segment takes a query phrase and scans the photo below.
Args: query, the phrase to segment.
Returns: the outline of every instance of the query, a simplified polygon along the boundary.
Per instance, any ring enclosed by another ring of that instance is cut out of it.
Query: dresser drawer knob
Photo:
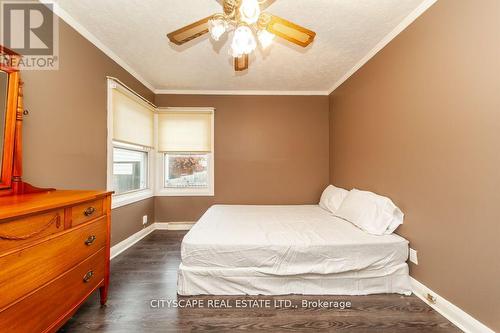
[[[85,209],[84,214],[85,216],[89,216],[93,214],[96,210],[95,208],[91,206],[92,207],[87,207],[89,208]]]
[[[91,269],[90,271],[89,271],[84,275],[83,280],[84,283],[88,283],[91,279],[93,277],[94,273]]]
[[[85,245],[89,246],[93,244],[92,243],[96,240],[96,236],[95,235],[91,235],[85,240],[84,244],[85,242]]]

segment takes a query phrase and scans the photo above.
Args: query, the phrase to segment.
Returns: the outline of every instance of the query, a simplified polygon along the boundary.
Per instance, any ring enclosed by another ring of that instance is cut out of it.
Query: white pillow
[[[404,214],[389,198],[381,196],[371,192],[352,189],[349,193],[340,206],[335,215],[350,222],[369,233],[377,235],[390,234],[400,225],[403,223]]]
[[[334,213],[337,211],[345,197],[348,195],[349,191],[341,188],[336,187],[330,184],[323,192],[320,199],[319,206],[324,209],[332,213]]]

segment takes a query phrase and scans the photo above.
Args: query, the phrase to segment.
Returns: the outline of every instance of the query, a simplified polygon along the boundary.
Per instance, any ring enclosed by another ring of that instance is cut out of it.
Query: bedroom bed
[[[368,234],[347,221],[335,217],[317,205],[280,206],[216,205],[211,207],[184,237],[181,247],[182,260],[178,275],[178,294],[183,295],[274,295],[297,294],[322,295],[362,295],[378,293],[390,293],[411,294],[407,262],[409,241],[395,234],[379,236]]]

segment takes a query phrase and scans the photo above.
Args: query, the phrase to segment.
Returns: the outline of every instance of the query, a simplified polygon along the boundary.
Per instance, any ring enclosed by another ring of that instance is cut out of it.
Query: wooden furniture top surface
[[[95,199],[102,198],[113,193],[106,191],[93,191],[71,190],[52,190],[36,193],[14,195],[0,196],[0,220],[27,215],[60,207],[72,205]]]

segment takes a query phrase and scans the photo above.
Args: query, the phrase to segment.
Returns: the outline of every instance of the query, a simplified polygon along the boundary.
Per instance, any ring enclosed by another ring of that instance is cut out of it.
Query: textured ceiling
[[[237,90],[313,92],[328,91],[424,1],[424,0],[287,0],[269,1],[267,11],[288,19],[317,32],[317,38],[306,50],[277,38],[271,47],[264,53],[258,49],[250,58],[250,70],[240,73],[234,73],[232,59],[228,54],[230,42],[226,37],[215,43],[206,35],[179,47],[170,43],[166,37],[167,33],[214,13],[221,12],[221,4],[214,0],[56,0],[59,6],[80,25],[157,90],[176,90],[231,91]]]

